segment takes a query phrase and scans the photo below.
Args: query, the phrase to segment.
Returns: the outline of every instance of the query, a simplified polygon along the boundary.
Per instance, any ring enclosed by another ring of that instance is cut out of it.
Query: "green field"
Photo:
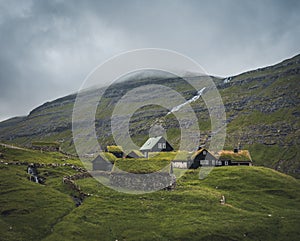
[[[92,178],[86,178],[75,181],[82,191],[91,195],[85,198],[82,206],[76,207],[72,197],[78,194],[67,185],[62,183],[63,176],[75,174],[77,172],[68,166],[50,167],[49,166],[38,169],[40,175],[46,178],[45,185],[29,182],[25,165],[8,165],[13,161],[24,161],[40,163],[68,163],[79,164],[79,160],[69,159],[58,153],[40,153],[39,151],[6,149],[0,148],[4,156],[0,165],[1,204],[0,209],[1,216],[0,223],[1,240],[175,240],[300,240],[300,226],[300,181],[289,176],[264,167],[225,167],[215,168],[205,180],[198,179],[199,170],[189,170],[178,180],[175,190],[134,195],[121,193],[107,188]],[[222,194],[226,197],[226,205],[221,205],[219,201]]]

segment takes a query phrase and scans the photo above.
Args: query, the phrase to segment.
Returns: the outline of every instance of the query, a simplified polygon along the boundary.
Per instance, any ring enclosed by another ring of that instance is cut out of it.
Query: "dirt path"
[[[27,150],[27,149],[15,146],[2,143],[0,143],[0,146],[2,146],[6,148],[16,149],[21,150]]]

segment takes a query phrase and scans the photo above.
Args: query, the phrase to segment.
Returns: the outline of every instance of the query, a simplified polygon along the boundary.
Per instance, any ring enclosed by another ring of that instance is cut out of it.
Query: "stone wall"
[[[121,173],[111,173],[110,176],[110,184],[113,186],[132,190],[141,191],[148,191],[162,189],[167,190],[171,190],[175,188],[176,184],[176,179],[175,175],[167,173],[159,173],[143,174]]]
[[[60,147],[58,146],[34,146],[34,144],[31,148],[31,149],[43,151],[50,152],[58,152],[60,151]]]

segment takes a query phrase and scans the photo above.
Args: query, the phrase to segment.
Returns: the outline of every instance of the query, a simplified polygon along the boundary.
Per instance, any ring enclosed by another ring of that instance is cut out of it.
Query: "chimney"
[[[238,153],[239,149],[238,148],[234,148],[234,153]]]

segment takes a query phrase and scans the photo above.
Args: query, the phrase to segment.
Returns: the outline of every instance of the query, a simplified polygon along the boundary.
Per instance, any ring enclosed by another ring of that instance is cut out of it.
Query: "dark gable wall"
[[[96,157],[94,161],[92,162],[93,166],[93,170],[110,171],[111,167],[101,156],[97,156],[99,157]]]
[[[209,160],[207,161],[217,160],[217,158],[215,157],[210,153],[206,150],[203,151],[195,157],[192,164],[190,168],[195,168],[195,169],[201,166],[200,163],[201,160]],[[204,156],[203,152],[206,151],[206,153]]]
[[[153,152],[166,151],[172,151],[174,150],[172,146],[165,140],[166,139],[162,137],[158,142],[152,149]],[[162,148],[158,148],[159,144],[166,144],[166,148],[160,149]]]

